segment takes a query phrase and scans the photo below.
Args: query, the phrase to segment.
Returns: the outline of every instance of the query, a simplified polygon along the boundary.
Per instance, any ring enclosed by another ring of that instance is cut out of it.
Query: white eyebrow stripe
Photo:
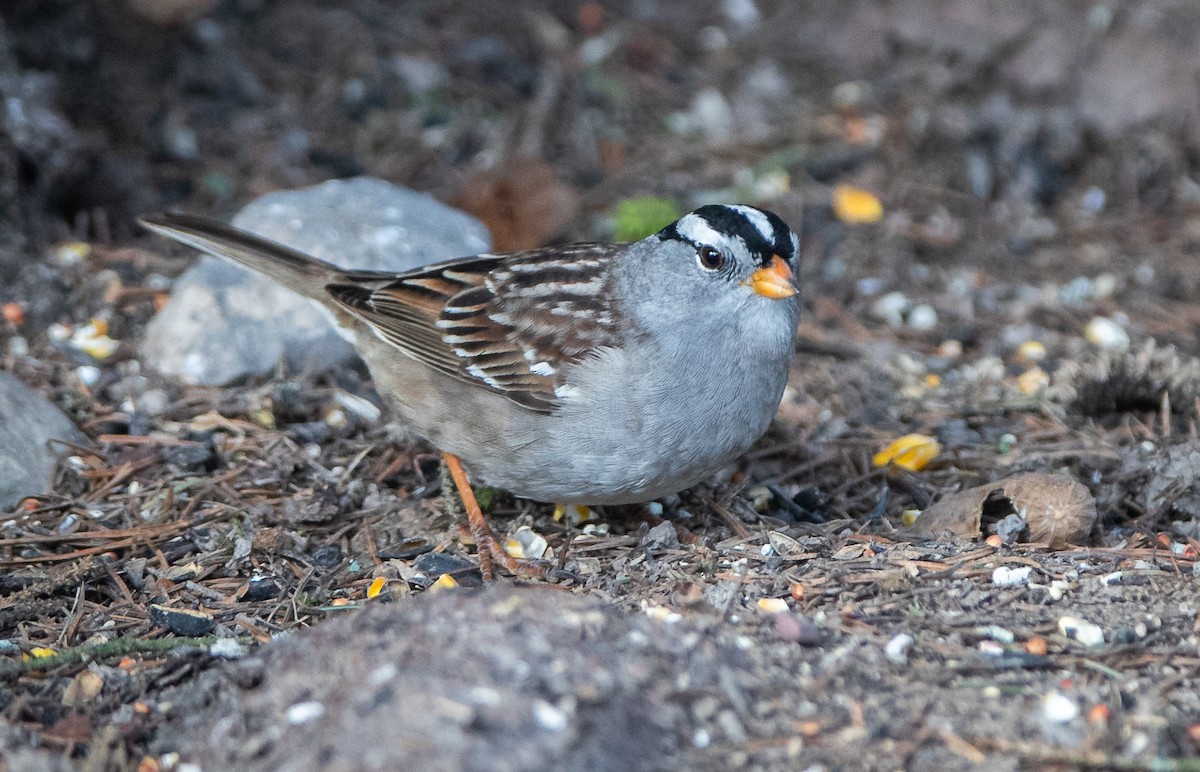
[[[696,244],[704,244],[718,246],[726,240],[726,236],[710,226],[706,220],[696,214],[693,213],[686,215],[677,222],[676,229],[680,235]]]
[[[774,244],[776,237],[775,230],[766,215],[758,209],[743,205],[730,205],[729,208],[742,214],[762,235],[768,244]]]

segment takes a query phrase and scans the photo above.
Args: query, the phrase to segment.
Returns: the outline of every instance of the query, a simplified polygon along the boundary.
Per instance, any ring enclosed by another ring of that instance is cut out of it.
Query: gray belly
[[[384,357],[367,357],[375,377],[394,408],[439,449],[459,456],[474,482],[507,490],[518,496],[542,501],[590,504],[624,504],[651,500],[695,485],[744,452],[763,434],[774,414],[787,379],[787,361],[755,369],[756,381],[748,385],[745,378],[703,382],[713,363],[702,364],[700,374],[666,366],[656,375],[626,366],[623,355],[616,351],[601,365],[598,361],[582,363],[572,381],[583,385],[581,398],[565,398],[562,409],[551,415],[532,413],[499,395],[431,371],[395,356],[393,349]]]

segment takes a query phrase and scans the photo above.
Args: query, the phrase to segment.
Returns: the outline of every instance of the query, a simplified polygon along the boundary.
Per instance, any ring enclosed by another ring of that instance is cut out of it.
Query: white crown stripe
[[[726,237],[715,229],[703,218],[695,214],[687,214],[677,222],[676,229],[681,236],[696,244],[706,244],[713,245],[721,243]]]
[[[739,213],[757,229],[764,238],[768,244],[774,244],[776,236],[774,228],[765,214],[761,211],[752,207],[741,205],[730,205],[728,208]]]

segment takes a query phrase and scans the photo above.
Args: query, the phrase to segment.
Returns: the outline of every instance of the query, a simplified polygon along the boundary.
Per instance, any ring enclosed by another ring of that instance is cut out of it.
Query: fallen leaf
[[[89,702],[99,694],[104,684],[104,678],[100,674],[90,670],[83,670],[66,686],[61,699],[62,703],[67,706],[78,706]]]
[[[470,178],[452,203],[482,220],[491,232],[495,249],[502,252],[529,249],[541,246],[561,231],[575,214],[579,205],[579,196],[575,189],[557,179],[551,167],[536,158],[521,158],[494,169],[479,173]]]
[[[880,221],[883,216],[883,207],[881,201],[873,194],[868,191],[849,185],[842,184],[835,186],[832,195],[832,203],[835,216],[845,224],[872,224]]]
[[[1047,542],[1052,549],[1061,549],[1069,544],[1085,542],[1097,519],[1096,503],[1089,490],[1068,474],[1027,473],[993,483],[945,495],[921,514],[910,531],[913,535],[930,537],[947,533],[973,539],[981,537],[985,525],[992,525],[1013,514],[1024,520],[1026,526],[1019,535],[1018,542]]]
[[[897,439],[873,457],[874,466],[884,466],[892,464],[908,471],[918,471],[924,468],[941,450],[940,444],[932,437],[920,434],[908,434]]]
[[[60,741],[80,744],[88,742],[91,738],[94,728],[88,716],[80,712],[72,711],[59,719],[52,725],[43,730],[43,735]]]

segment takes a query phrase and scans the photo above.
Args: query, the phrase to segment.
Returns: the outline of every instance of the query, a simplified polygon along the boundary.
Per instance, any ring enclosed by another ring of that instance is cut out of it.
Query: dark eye
[[[721,251],[711,246],[703,246],[698,249],[698,259],[702,267],[708,270],[717,270],[723,267],[725,263],[725,256]]]

